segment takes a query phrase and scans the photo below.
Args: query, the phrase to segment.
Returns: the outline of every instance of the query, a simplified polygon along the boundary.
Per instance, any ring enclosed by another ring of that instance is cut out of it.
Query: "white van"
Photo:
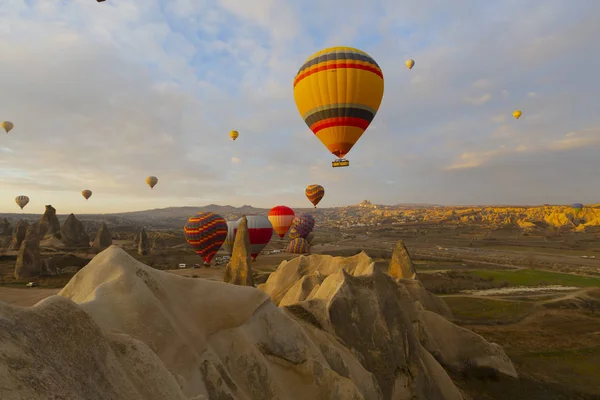
[[[180,268],[185,268],[188,266],[184,263],[182,263],[177,266]]]

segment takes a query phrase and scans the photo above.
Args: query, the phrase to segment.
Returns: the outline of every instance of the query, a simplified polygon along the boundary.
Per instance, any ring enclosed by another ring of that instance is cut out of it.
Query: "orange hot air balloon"
[[[285,235],[289,229],[295,217],[295,214],[293,210],[286,206],[280,205],[271,209],[268,215],[268,218],[272,225],[274,230],[279,236],[282,239]]]
[[[324,187],[320,185],[314,184],[313,185],[309,185],[305,190],[305,194],[308,199],[314,206],[314,208],[316,208],[318,203],[321,201],[324,196],[325,192]]]
[[[200,212],[189,218],[184,227],[184,234],[187,241],[195,252],[203,258],[205,265],[209,265],[213,258],[226,240],[228,230],[228,226],[226,222],[220,215],[210,212]]]
[[[87,200],[91,197],[92,193],[92,191],[90,190],[83,190],[81,193],[86,200]]]
[[[349,166],[348,160],[343,159],[357,142],[371,123],[380,107],[384,91],[384,82],[382,70],[372,57],[360,50],[349,47],[332,47],[320,51],[311,56],[298,71],[294,81],[294,97],[298,110],[305,122],[317,137],[337,159],[332,163],[333,167]]]

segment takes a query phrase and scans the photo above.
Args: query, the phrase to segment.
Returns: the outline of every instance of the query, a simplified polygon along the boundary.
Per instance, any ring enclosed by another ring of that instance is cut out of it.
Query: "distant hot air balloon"
[[[199,212],[194,216],[190,217],[184,227],[184,233],[187,241],[197,254],[203,257],[204,265],[209,265],[213,258],[224,242],[227,236],[227,222],[220,216],[211,212]]]
[[[350,47],[333,47],[319,51],[309,58],[299,70],[294,81],[294,96],[298,110],[305,122],[317,137],[338,159],[331,163],[333,167],[348,166],[349,162],[344,158],[369,126],[378,110],[382,100],[384,89],[383,73],[378,65],[366,52]]]
[[[92,191],[90,190],[83,190],[81,193],[86,200],[87,200],[91,197],[92,193]]]
[[[2,121],[0,124],[0,126],[4,129],[7,134],[14,128],[14,124],[12,122],[8,121]]]
[[[415,64],[415,61],[411,59],[410,59],[406,61],[405,64],[409,70],[412,69]]]
[[[16,204],[22,209],[28,204],[30,200],[28,196],[22,195],[20,195],[15,198],[15,200]]]
[[[582,205],[584,204],[579,203],[574,203],[570,206],[577,212],[583,211],[582,210],[584,206]]]
[[[313,185],[309,185],[305,190],[305,194],[308,199],[314,206],[316,208],[317,205],[321,200],[324,197],[325,191],[322,185],[314,184]]]
[[[151,189],[158,183],[158,178],[154,176],[148,176],[145,181],[149,185]]]
[[[512,115],[513,115],[514,118],[519,119],[522,114],[523,113],[519,110],[515,110]]]
[[[279,205],[271,209],[268,215],[268,218],[272,225],[274,230],[278,234],[280,238],[283,238],[288,230],[292,222],[295,217],[294,211],[290,208],[286,206]]]
[[[296,254],[305,254],[310,253],[310,246],[307,241],[303,238],[297,238],[292,240],[291,240],[287,247],[286,251],[289,253]]]
[[[232,140],[235,141],[239,136],[239,132],[235,130],[232,130],[229,135]]]
[[[250,215],[251,216],[246,216],[250,243],[250,253],[254,261],[257,257],[271,239],[273,234],[273,226],[267,217]],[[235,234],[237,234],[237,225],[238,227],[241,220],[238,220],[235,229]]]
[[[227,228],[228,230],[226,238],[223,244],[223,247],[229,255],[232,255],[234,242],[235,240],[235,236],[237,231],[236,226],[237,228],[237,221],[227,221]]]
[[[302,214],[295,217],[290,227],[288,235],[292,239],[299,237],[306,239],[308,235],[312,232],[315,224],[315,220],[313,216],[309,214]]]

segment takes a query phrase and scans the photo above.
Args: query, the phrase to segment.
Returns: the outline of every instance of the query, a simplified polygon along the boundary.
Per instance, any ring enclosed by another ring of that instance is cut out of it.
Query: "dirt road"
[[[0,287],[0,301],[10,304],[24,307],[28,307],[33,305],[45,298],[56,294],[61,290],[59,289],[31,288],[22,288]]]

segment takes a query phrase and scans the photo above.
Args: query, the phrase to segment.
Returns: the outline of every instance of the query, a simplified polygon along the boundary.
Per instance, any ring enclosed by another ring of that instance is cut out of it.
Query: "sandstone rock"
[[[93,243],[92,244],[92,249],[97,252],[99,252],[107,248],[112,245],[112,235],[105,222],[103,222],[100,228],[97,233]]]
[[[138,255],[142,256],[147,255],[150,253],[151,245],[146,232],[144,228],[143,227],[139,233],[137,244],[138,246]]]
[[[40,249],[39,245],[40,241],[40,223],[33,223],[27,230],[26,236],[21,244],[17,258],[14,273],[14,277],[17,279],[39,276],[41,272]]]
[[[12,229],[11,224],[6,217],[1,220],[0,221],[0,236],[4,236],[11,235],[12,233]]]
[[[390,261],[388,274],[394,278],[417,279],[417,274],[411,259],[407,250],[402,240],[399,240],[396,245]]]
[[[12,241],[9,247],[10,250],[19,250],[29,227],[29,223],[25,220],[20,220],[16,225],[13,230],[13,234]]]
[[[22,308],[0,303],[0,313],[2,320],[0,327],[0,366],[0,399],[5,400],[89,399],[106,400],[184,400],[188,399],[182,392],[176,380],[153,352],[143,343],[124,334],[103,332],[88,314],[74,303],[60,296],[53,296],[29,308]]]
[[[82,258],[70,253],[68,253],[42,259],[41,275],[47,275],[51,276],[69,273],[74,273],[86,265],[89,261],[88,259]]]
[[[84,224],[80,221],[71,213],[66,220],[61,228],[61,235],[63,243],[68,246],[83,247],[90,247],[90,241],[89,237],[85,231]]]
[[[45,205],[45,211],[41,218],[39,222],[40,230],[40,238],[43,239],[52,236],[56,237],[60,239],[60,223],[56,214],[56,209],[49,205]]]
[[[244,215],[239,221],[237,225],[237,230],[233,246],[233,250],[231,259],[225,268],[223,282],[245,286],[254,286],[252,269],[251,266],[251,255],[249,235],[247,224],[247,219]]]

